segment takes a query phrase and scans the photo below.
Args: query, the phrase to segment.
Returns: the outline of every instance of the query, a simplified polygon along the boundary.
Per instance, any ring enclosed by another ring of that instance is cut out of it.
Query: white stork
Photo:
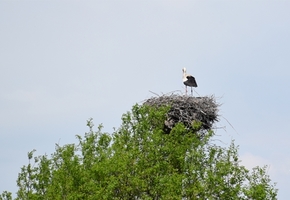
[[[187,86],[191,87],[191,96],[193,92],[192,87],[197,87],[197,85],[196,81],[194,77],[186,73],[186,68],[184,68],[182,69],[183,73],[183,82],[185,86],[185,94],[187,94]]]

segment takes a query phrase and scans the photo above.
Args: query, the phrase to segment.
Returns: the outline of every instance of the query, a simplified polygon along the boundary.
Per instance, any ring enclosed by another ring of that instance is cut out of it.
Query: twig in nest
[[[156,95],[156,96],[160,96],[158,94],[153,92],[149,90],[149,92],[150,92]]]

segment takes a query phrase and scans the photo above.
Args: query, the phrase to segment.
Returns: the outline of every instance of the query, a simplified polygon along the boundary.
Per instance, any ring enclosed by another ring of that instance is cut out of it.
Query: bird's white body
[[[183,82],[186,82],[188,80],[185,74],[183,74]]]
[[[192,87],[197,87],[197,85],[196,81],[194,77],[186,73],[186,68],[184,68],[182,69],[183,73],[183,82],[185,86],[186,90],[185,91],[187,95],[187,86],[191,87],[191,95],[192,93]]]

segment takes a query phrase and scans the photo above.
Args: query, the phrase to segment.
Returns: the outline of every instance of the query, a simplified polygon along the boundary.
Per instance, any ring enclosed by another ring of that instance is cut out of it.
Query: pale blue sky
[[[189,73],[195,76],[199,87],[195,90],[200,96],[215,95],[221,104],[220,113],[235,127],[234,131],[223,118],[217,126],[226,126],[226,131],[220,130],[216,132],[227,145],[232,138],[240,148],[240,156],[245,166],[269,165],[268,173],[279,190],[279,199],[287,199],[290,195],[290,158],[289,154],[290,144],[289,128],[290,76],[290,1],[256,1],[252,0],[236,1],[157,1],[0,1],[0,172],[0,193],[4,190],[16,192],[16,179],[22,165],[27,165],[27,152],[36,149],[38,155],[51,154],[54,150],[54,143],[64,144],[76,142],[75,135],[86,132],[86,120],[92,116],[95,124],[103,123],[105,131],[112,132],[113,127],[119,128],[122,114],[129,110],[132,105],[152,96],[149,90],[159,94],[177,90],[184,91],[181,68],[186,67]]]

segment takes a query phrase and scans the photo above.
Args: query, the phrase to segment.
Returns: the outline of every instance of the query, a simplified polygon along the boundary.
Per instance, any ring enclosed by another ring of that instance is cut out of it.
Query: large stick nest
[[[176,95],[177,94],[165,95],[157,97],[153,97],[148,99],[143,104],[156,107],[165,106],[170,106],[170,109],[167,114],[166,119],[164,123],[164,129],[166,133],[169,133],[176,123],[182,122],[187,128],[194,131],[194,132],[198,131],[201,133],[208,130],[212,128],[213,124],[218,121],[218,105],[215,100],[214,96],[197,97]],[[194,124],[197,124],[200,123],[200,126],[194,126]],[[199,127],[199,129],[195,130],[196,127]]]

